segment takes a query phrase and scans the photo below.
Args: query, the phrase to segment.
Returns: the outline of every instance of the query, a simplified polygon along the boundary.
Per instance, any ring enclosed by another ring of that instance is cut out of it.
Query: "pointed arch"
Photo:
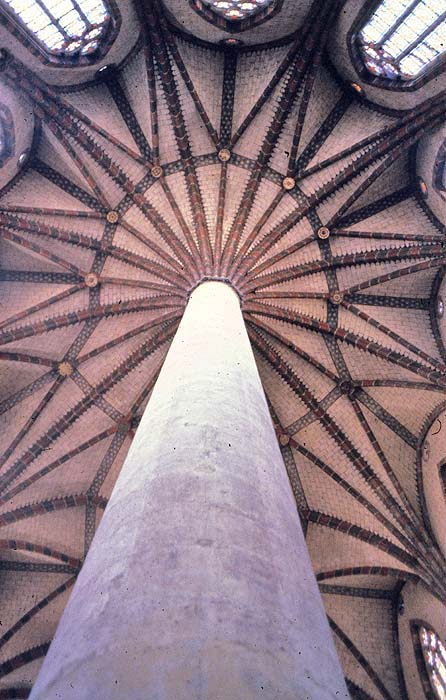
[[[411,627],[412,639],[414,647],[414,651],[421,680],[427,700],[445,700],[446,696],[446,647],[437,634],[428,623],[420,620],[411,620]]]

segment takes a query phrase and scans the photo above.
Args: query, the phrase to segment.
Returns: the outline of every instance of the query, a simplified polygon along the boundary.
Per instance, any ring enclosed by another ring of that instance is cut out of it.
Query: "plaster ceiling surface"
[[[419,191],[415,149],[420,138],[442,127],[446,106],[441,95],[401,112],[375,107],[338,79],[325,55],[326,30],[336,19],[335,3],[325,3],[305,21],[294,44],[238,50],[196,43],[171,27],[157,3],[141,5],[141,39],[124,63],[89,84],[63,90],[43,81],[38,63],[26,66],[13,55],[1,75],[2,84],[19,91],[36,118],[34,147],[27,165],[0,194],[0,426],[2,437],[0,468],[0,698],[27,697],[88,549],[185,307],[190,290],[205,278],[225,279],[236,288],[311,555],[352,697],[358,700],[424,700],[410,630],[411,610],[446,636],[446,561],[438,539],[446,509],[438,467],[442,449],[436,425],[444,420],[446,381],[445,354],[435,307],[445,265],[445,224],[431,212]],[[407,589],[409,602],[404,613],[401,601]]]

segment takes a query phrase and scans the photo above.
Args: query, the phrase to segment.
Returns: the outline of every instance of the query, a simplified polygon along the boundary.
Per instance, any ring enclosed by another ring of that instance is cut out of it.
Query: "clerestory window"
[[[438,151],[434,164],[433,183],[435,188],[437,192],[442,193],[446,192],[446,138],[441,145]]]
[[[110,34],[112,19],[107,0],[2,0],[2,4],[19,26],[24,29],[45,53],[51,57],[71,59],[75,58],[96,56],[106,36]]]
[[[435,632],[424,627],[420,627],[419,631],[422,651],[427,672],[435,700],[446,700],[446,648]]]
[[[238,32],[256,25],[272,17],[280,7],[284,0],[189,0],[189,4],[206,20],[230,32]]]
[[[15,147],[15,138],[13,120],[11,112],[8,107],[0,103],[0,167],[2,167],[11,157],[14,153]]]
[[[4,125],[2,120],[0,120],[0,162],[3,157],[6,149],[6,137]]]
[[[261,10],[272,4],[273,0],[203,0],[204,5],[205,5],[212,9],[227,20],[242,20],[257,13]]]
[[[376,77],[405,81],[414,80],[423,73],[446,52],[446,0],[383,0],[359,32],[358,39],[359,48],[365,68]]]

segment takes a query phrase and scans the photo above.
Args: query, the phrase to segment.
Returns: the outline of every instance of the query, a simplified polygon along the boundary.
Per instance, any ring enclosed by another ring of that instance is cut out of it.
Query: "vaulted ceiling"
[[[104,509],[192,289],[206,277],[228,280],[237,290],[311,555],[352,697],[361,700],[422,700],[425,696],[412,637],[414,621],[425,621],[446,638],[446,503],[438,467],[443,457],[446,362],[437,298],[446,263],[445,222],[440,202],[429,208],[418,183],[421,170],[431,198],[433,165],[445,115],[445,93],[411,96],[403,109],[398,95],[398,110],[369,101],[334,69],[328,51],[343,3],[316,3],[317,11],[301,2],[289,40],[282,37],[290,21],[290,2],[284,2],[285,24],[273,17],[281,41],[265,45],[268,22],[250,31],[250,42],[241,46],[222,45],[217,30],[210,25],[208,40],[193,37],[195,27],[170,23],[178,5],[202,33],[203,22],[187,4],[167,0],[167,14],[155,1],[138,4],[139,37],[127,58],[78,86],[56,86],[37,58],[27,61],[13,50],[1,73],[0,97],[15,94],[28,124],[34,114],[34,137],[27,163],[0,193],[0,420],[2,443],[0,466],[0,698],[27,697]]]

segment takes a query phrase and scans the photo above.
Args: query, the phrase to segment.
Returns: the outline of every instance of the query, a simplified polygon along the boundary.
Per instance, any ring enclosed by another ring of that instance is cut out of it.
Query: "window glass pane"
[[[446,648],[435,632],[422,627],[420,630],[420,640],[426,668],[434,695],[437,700],[446,700]]]
[[[440,7],[440,3],[438,3],[436,8],[428,6],[427,2],[420,2],[403,22],[399,26],[389,39],[384,43],[383,48],[396,58],[401,53],[423,33],[432,26],[441,14]]]
[[[5,152],[6,146],[5,132],[2,120],[0,118],[0,159],[2,158]]]
[[[212,9],[218,14],[229,20],[241,20],[256,13],[265,7],[271,4],[275,0],[203,0],[204,5]]]
[[[110,19],[110,14],[106,5],[106,0],[2,0],[6,4],[43,46],[49,52],[60,55],[87,54],[94,52],[98,47],[100,39],[105,32]]]
[[[362,29],[358,37],[365,66],[373,74],[384,78],[407,80],[417,77],[433,61],[446,51],[446,0],[383,0]]]
[[[14,134],[12,114],[8,108],[2,104],[0,104],[0,167],[2,167],[5,163],[14,153]]]
[[[362,30],[361,35],[365,42],[377,42],[383,37],[386,32],[402,15],[411,2],[411,0],[384,0]]]

